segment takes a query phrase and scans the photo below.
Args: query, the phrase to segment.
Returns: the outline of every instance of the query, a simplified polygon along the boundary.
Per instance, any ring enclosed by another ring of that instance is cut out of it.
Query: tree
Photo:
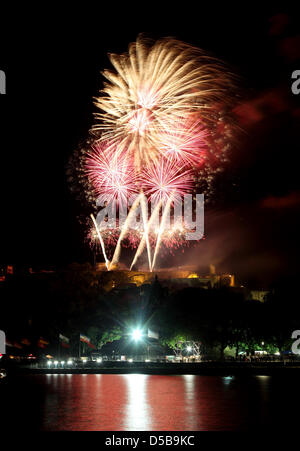
[[[105,344],[110,343],[117,340],[120,340],[123,334],[121,328],[117,327],[113,327],[115,328],[105,330],[101,335],[99,339],[98,340],[98,349],[101,349]]]
[[[184,349],[185,344],[188,340],[186,336],[180,334],[176,334],[172,336],[171,337],[162,339],[161,342],[163,346],[167,346],[174,351],[175,355],[178,356],[182,357],[182,352]]]

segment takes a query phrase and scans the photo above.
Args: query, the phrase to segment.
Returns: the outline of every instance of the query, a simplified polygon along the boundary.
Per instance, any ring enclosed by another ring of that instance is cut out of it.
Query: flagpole
[[[81,354],[81,347],[80,334],[79,335],[79,353],[78,351],[79,358],[80,360]]]

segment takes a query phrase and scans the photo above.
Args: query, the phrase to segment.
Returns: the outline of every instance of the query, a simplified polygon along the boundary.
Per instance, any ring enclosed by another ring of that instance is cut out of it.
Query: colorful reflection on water
[[[14,402],[15,409],[7,410],[7,420],[10,414],[14,417],[14,421],[29,422],[24,416],[31,414],[32,419],[31,426],[37,429],[48,430],[66,430],[143,431],[247,430],[271,425],[289,415],[285,403],[288,399],[288,390],[294,393],[292,386],[268,376],[253,376],[244,378],[213,376],[183,375],[105,374],[47,374],[49,375],[19,376],[17,388],[11,383],[7,385],[6,397],[7,402]]]

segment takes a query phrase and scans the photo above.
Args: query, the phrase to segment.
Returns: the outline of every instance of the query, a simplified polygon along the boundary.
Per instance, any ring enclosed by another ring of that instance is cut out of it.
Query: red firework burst
[[[117,204],[125,203],[130,195],[138,192],[137,180],[133,166],[128,159],[118,156],[117,147],[115,145],[115,155],[113,155],[112,144],[108,145],[97,145],[93,147],[92,152],[88,154],[86,161],[86,171],[93,185],[100,202],[117,202]]]
[[[187,165],[193,167],[199,167],[204,162],[206,149],[206,138],[208,134],[199,121],[192,120],[177,120],[167,124],[167,127],[159,134],[159,151],[166,157],[181,165]]]
[[[149,197],[152,202],[157,203],[161,201],[165,202],[171,198],[175,201],[180,197],[192,189],[193,180],[191,170],[186,170],[182,171],[173,161],[162,158],[158,163],[145,168],[142,173],[142,181],[145,192]]]

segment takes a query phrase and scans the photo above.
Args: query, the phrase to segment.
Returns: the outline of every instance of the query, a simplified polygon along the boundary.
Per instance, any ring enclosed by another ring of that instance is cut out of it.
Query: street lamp
[[[138,329],[134,329],[132,333],[132,337],[136,342],[141,340],[142,338],[142,332],[141,330],[137,328]]]
[[[190,353],[192,350],[192,346],[188,345],[186,349],[187,352]],[[189,355],[188,356],[188,363],[189,361]]]

